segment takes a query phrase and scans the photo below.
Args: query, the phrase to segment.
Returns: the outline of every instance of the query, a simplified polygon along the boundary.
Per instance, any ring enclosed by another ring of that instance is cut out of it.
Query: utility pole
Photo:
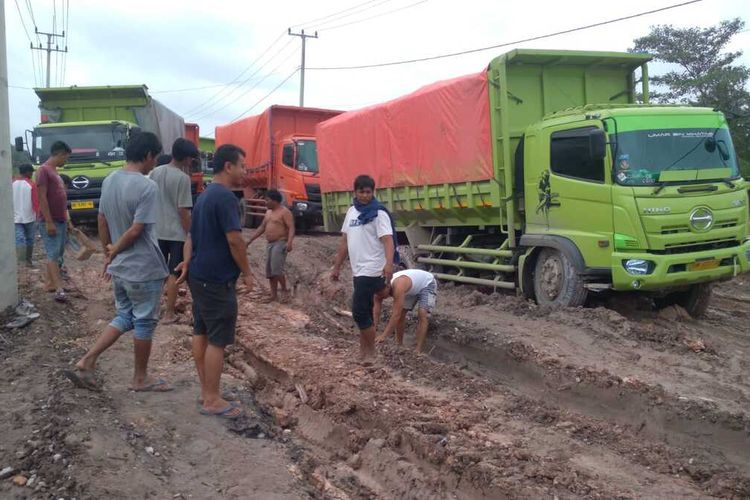
[[[57,45],[52,49],[52,41],[54,37],[65,38],[65,33],[64,29],[61,34],[41,32],[35,27],[35,33],[39,35],[43,35],[47,36],[47,47],[43,48],[41,42],[38,47],[31,46],[31,50],[39,50],[47,52],[47,63],[46,86],[48,89],[50,86],[50,77],[51,55],[52,52],[68,53],[68,49],[67,44],[63,50]]]
[[[0,312],[11,306],[15,306],[18,301],[16,250],[14,244],[14,225],[12,199],[12,156],[10,148],[10,138],[6,36],[4,2],[0,2]]]
[[[305,34],[304,29],[301,30],[300,33],[292,33],[291,28],[288,29],[288,34],[292,36],[299,36],[302,41],[301,61],[300,72],[300,95],[299,106],[302,107],[304,106],[304,92],[305,70],[305,58],[306,38],[313,38],[318,39],[318,34],[316,30],[313,35]]]

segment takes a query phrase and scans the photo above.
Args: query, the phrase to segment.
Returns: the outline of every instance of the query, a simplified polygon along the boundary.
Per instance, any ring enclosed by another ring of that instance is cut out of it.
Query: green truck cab
[[[416,257],[416,262],[429,267],[439,279],[516,290],[543,305],[582,306],[590,293],[607,290],[648,292],[659,305],[680,304],[696,317],[704,313],[710,300],[710,284],[750,270],[748,234],[748,186],[742,178],[725,117],[715,109],[649,105],[647,55],[625,53],[515,50],[492,60],[487,71],[493,173],[490,178],[465,183],[379,186],[377,196],[392,210]],[[328,227],[335,231],[351,201],[350,193],[324,189],[324,212]],[[346,147],[326,140],[326,127],[335,132],[335,118],[319,130],[320,149]],[[640,68],[643,76],[641,104],[636,104],[635,71]],[[326,171],[325,158],[340,158],[345,151],[321,152],[321,170]],[[407,140],[419,141],[419,131]]]
[[[62,140],[71,147],[72,153],[67,162],[58,172],[71,180],[67,191],[69,212],[75,223],[96,219],[103,180],[109,173],[122,167],[125,162],[125,147],[133,133],[142,130],[156,133],[164,145],[171,145],[176,138],[185,136],[185,124],[182,118],[151,97],[145,85],[117,86],[44,88],[34,89],[40,100],[41,123],[32,130],[27,145],[34,165],[42,165],[49,156],[50,147],[55,141]],[[16,148],[23,148],[23,138],[16,138]]]

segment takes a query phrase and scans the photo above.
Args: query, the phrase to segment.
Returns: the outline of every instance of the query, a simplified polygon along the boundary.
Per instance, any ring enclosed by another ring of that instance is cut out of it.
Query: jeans
[[[32,259],[35,234],[36,222],[32,222],[28,223],[15,223],[15,234],[18,262],[25,262],[31,265]]]
[[[48,262],[56,262],[60,265],[62,265],[62,259],[65,247],[67,224],[66,222],[54,222],[56,233],[54,236],[50,236],[47,231],[45,222],[41,222],[39,225],[39,230],[44,246]]]
[[[143,282],[133,282],[114,276],[112,278],[115,300],[116,316],[109,324],[122,333],[134,330],[134,337],[139,340],[151,340],[159,318],[159,310],[164,280],[161,279]]]

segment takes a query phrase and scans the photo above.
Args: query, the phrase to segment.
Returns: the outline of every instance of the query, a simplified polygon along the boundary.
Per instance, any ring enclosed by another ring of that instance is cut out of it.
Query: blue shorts
[[[48,262],[54,262],[61,263],[65,247],[67,224],[66,222],[54,222],[56,230],[56,236],[51,236],[47,234],[46,223],[40,221],[39,230],[43,243]]]
[[[16,247],[33,247],[35,235],[34,234],[36,226],[36,222],[32,222],[28,223],[15,223],[15,231]]]
[[[114,276],[112,278],[116,310],[116,316],[109,324],[122,333],[134,330],[134,337],[139,340],[151,340],[159,318],[159,311],[164,279],[141,282],[133,282]]]

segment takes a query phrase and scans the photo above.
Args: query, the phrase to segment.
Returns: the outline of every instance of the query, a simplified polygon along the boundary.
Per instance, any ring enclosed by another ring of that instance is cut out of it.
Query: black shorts
[[[188,283],[191,292],[193,304],[192,308],[194,323],[194,335],[206,335],[210,344],[222,348],[234,343],[238,309],[235,282],[223,283],[210,283],[195,279],[189,278]]]
[[[176,274],[175,269],[183,260],[184,241],[163,240],[159,239],[158,244],[161,251],[167,264],[168,268],[170,274]]]
[[[374,295],[385,288],[385,282],[383,277],[354,276],[353,281],[352,315],[357,326],[361,331],[374,325],[373,317]]]

